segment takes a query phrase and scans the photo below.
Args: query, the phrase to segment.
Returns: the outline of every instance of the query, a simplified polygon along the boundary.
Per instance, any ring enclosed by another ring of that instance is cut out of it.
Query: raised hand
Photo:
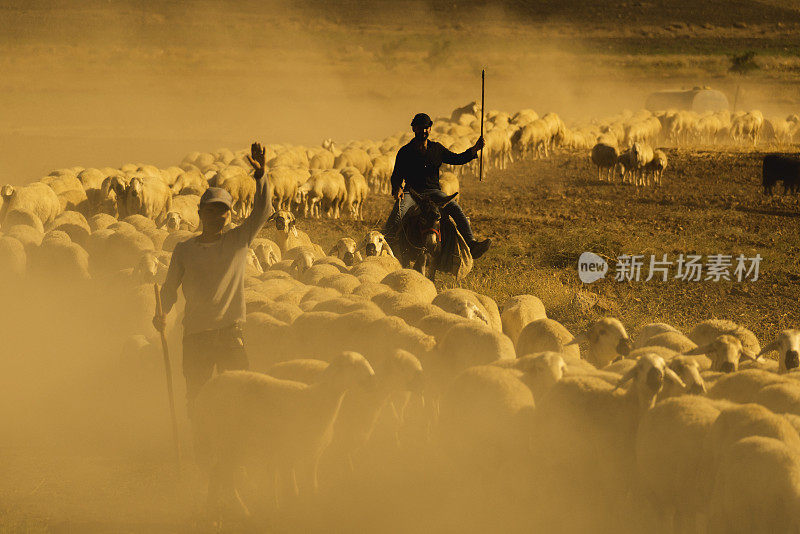
[[[251,154],[247,156],[248,159],[255,172],[254,173],[256,179],[260,178],[264,175],[265,169],[265,149],[259,142],[254,142],[251,146]]]

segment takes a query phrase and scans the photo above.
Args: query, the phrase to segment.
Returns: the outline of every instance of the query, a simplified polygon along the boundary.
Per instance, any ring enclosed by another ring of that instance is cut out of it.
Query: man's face
[[[415,135],[415,138],[419,141],[424,141],[428,139],[430,133],[431,127],[430,125],[426,126],[416,125],[411,128]]]
[[[200,219],[202,223],[204,232],[216,233],[220,233],[225,226],[230,222],[230,211],[226,205],[218,202],[214,202],[200,206],[198,211]]]

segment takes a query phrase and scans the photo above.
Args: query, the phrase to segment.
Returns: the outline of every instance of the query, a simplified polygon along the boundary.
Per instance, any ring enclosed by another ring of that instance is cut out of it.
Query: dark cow
[[[764,156],[763,160],[762,177],[762,183],[764,190],[764,194],[769,195],[773,194],[773,188],[778,181],[782,182],[785,194],[789,192],[793,194],[797,193],[800,188],[800,160],[793,157],[785,156],[777,154],[769,154]]]

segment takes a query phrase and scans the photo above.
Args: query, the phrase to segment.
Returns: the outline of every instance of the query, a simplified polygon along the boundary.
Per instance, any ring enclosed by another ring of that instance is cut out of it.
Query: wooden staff
[[[176,464],[180,471],[181,462],[181,453],[178,432],[177,420],[175,408],[173,388],[172,373],[166,336],[163,328],[159,329],[162,347],[166,377],[167,389],[170,411],[172,425]],[[156,306],[156,315],[163,318],[163,310],[158,283],[154,283],[154,290]]]
[[[481,93],[481,111],[480,132],[480,136],[483,137],[484,129],[484,115],[485,83],[485,69],[482,69],[481,78],[482,82]],[[483,149],[480,150],[479,171],[479,181],[482,181],[483,157]]]

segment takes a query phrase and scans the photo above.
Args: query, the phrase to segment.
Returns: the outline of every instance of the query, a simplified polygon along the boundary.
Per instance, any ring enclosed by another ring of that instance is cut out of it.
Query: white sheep
[[[347,195],[345,203],[348,211],[353,219],[363,221],[363,206],[369,194],[369,188],[366,180],[362,174],[356,169],[351,167],[340,170],[345,179]]]
[[[702,322],[695,326],[688,335],[691,340],[699,346],[708,344],[721,335],[728,334],[737,337],[741,342],[743,348],[748,354],[755,355],[761,353],[761,348],[757,338],[751,331],[732,321],[716,319],[711,319]]]
[[[631,342],[623,325],[618,319],[607,317],[596,320],[587,331],[579,334],[567,344],[567,346],[587,342],[589,346],[585,359],[599,369],[604,367],[617,359],[627,357],[631,350]]]
[[[170,208],[166,215],[162,226],[171,232],[181,229],[192,231],[198,230],[200,225],[199,213],[198,213],[200,197],[196,195],[179,195],[172,198]]]
[[[568,365],[580,360],[580,351],[577,345],[567,346],[574,337],[564,326],[552,319],[540,319],[531,322],[522,329],[516,344],[516,353],[521,356],[528,354],[550,351],[561,353]]]
[[[208,503],[213,509],[229,503],[241,503],[238,497],[234,474],[239,467],[244,465],[255,467],[250,473],[267,472],[288,482],[294,477],[299,486],[296,490],[315,492],[318,487],[317,468],[320,457],[332,438],[333,427],[346,391],[373,383],[375,372],[362,355],[347,351],[335,357],[320,377],[320,381],[311,385],[278,379],[262,374],[245,371],[228,371],[214,378],[203,387],[195,402],[193,424],[198,465],[209,475]],[[272,482],[272,478],[263,477],[260,482]]]
[[[717,379],[713,386],[710,387],[707,394],[709,398],[724,399],[739,403],[747,403],[754,402],[756,397],[761,389],[770,385],[782,382],[786,379],[775,373],[770,372],[758,369],[747,369],[733,373],[725,374]]]
[[[777,351],[778,355],[778,369],[780,373],[784,373],[800,367],[800,358],[798,355],[800,352],[800,330],[794,329],[787,329],[780,332],[775,340],[765,346],[758,355],[759,357],[773,351]]]
[[[162,224],[171,207],[172,198],[170,188],[158,178],[143,176],[145,177],[134,176],[130,181],[125,191],[125,216],[138,214],[154,221],[158,225]]]
[[[642,417],[636,435],[636,460],[639,484],[643,491],[662,516],[672,520],[675,532],[696,532],[698,515],[706,511],[713,485],[714,473],[711,467],[713,451],[704,446],[713,425],[720,413],[721,406],[716,401],[694,396],[682,396],[661,401]]]
[[[709,512],[708,533],[759,533],[796,532],[800,530],[800,451],[779,440],[760,436],[752,436],[738,441],[727,450],[720,462]]]
[[[468,368],[459,373],[442,394],[440,402],[439,435],[445,451],[452,456],[459,468],[468,466],[470,470],[480,469],[495,470],[502,466],[510,467],[522,461],[527,450],[535,399],[528,387],[511,370],[485,365]]]
[[[0,225],[4,225],[8,212],[17,209],[27,210],[35,214],[43,225],[47,225],[57,216],[61,209],[57,194],[48,186],[40,182],[36,182],[23,186],[4,185],[0,190],[0,195],[3,199],[0,211]]]
[[[531,322],[540,319],[546,319],[547,315],[543,304],[539,298],[532,295],[518,295],[506,301],[503,305],[501,316],[502,330],[516,344],[520,333],[524,327]]]
[[[364,260],[357,248],[356,242],[350,238],[340,238],[331,249],[328,254],[330,256],[334,256],[341,259],[348,266],[352,266],[356,261],[360,262]]]
[[[419,302],[432,302],[437,295],[437,291],[435,285],[427,278],[417,271],[410,269],[401,269],[390,273],[380,282],[396,291],[406,293],[417,299]]]
[[[726,334],[719,336],[709,343],[684,352],[687,355],[706,355],[712,362],[711,370],[727,373],[734,372],[738,370],[740,359],[745,358],[755,360],[756,356],[744,349],[739,338]]]
[[[369,231],[359,246],[359,251],[364,251],[366,256],[376,256],[387,255],[394,258],[393,252],[383,235],[377,231]]]

